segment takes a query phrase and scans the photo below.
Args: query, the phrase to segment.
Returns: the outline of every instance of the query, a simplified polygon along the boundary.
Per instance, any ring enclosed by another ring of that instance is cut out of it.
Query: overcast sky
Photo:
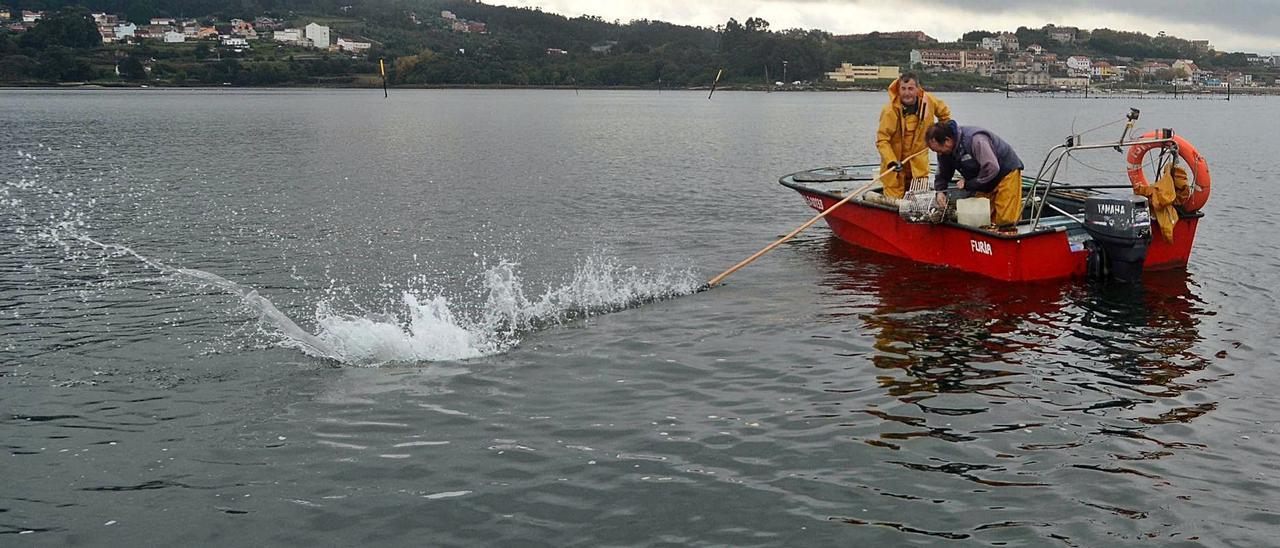
[[[816,28],[840,34],[898,30],[922,30],[941,41],[954,40],[967,30],[1015,30],[1018,26],[1039,27],[1047,23],[1084,28],[1106,28],[1138,31],[1153,35],[1161,31],[1186,39],[1207,39],[1220,51],[1243,51],[1280,54],[1280,0],[918,0],[912,1],[854,0],[484,0],[488,3],[537,8],[569,16],[597,15],[609,20],[653,19],[688,25],[716,26],[733,17],[742,22],[749,17],[763,17],[775,31],[788,28]]]

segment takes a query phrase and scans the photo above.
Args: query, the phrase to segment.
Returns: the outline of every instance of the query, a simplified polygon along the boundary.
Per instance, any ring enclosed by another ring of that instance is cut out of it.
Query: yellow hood
[[[899,91],[901,79],[894,79],[889,85],[887,89],[890,98],[890,102],[899,108],[905,105],[901,103]],[[926,96],[925,90],[921,87],[919,89],[918,102]]]

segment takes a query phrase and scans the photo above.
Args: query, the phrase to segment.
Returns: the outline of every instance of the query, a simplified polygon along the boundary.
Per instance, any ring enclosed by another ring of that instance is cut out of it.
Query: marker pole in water
[[[710,92],[707,99],[711,99],[713,94],[720,79],[725,69],[719,69],[715,79],[711,87]]]
[[[389,97],[387,89],[387,81],[385,67],[384,59],[380,57],[379,61],[380,71],[382,77],[384,90],[384,99]]]
[[[825,209],[817,215],[782,238],[770,244],[761,250],[722,273],[711,279],[701,290],[713,288],[730,275],[749,264],[773,249],[792,238],[852,199],[869,189],[884,176],[894,171],[892,168],[879,174],[864,186],[850,193],[844,198],[830,207]],[[927,148],[910,155],[899,161],[900,165],[906,163],[915,157],[927,152]]]

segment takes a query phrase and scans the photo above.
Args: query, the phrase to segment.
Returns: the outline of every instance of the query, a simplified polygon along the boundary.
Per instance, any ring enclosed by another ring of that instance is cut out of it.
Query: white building
[[[441,18],[448,20],[455,20],[457,19],[456,15],[451,12],[446,10],[441,12]]]
[[[21,13],[23,23],[34,23],[40,20],[43,16],[43,12],[39,11],[31,11],[23,10]]]
[[[168,43],[181,43],[185,42],[186,37],[184,33],[171,30],[165,32],[163,36],[163,42]]]
[[[248,40],[242,37],[224,36],[221,40],[222,45],[229,47],[240,48],[249,48]]]
[[[1080,56],[1070,56],[1066,61],[1068,72],[1075,76],[1088,75],[1091,73],[1092,63],[1088,57]]]
[[[992,51],[998,51],[1002,49],[1001,39],[997,37],[986,37],[981,40],[980,48]]]
[[[1199,75],[1200,70],[1194,61],[1186,59],[1178,59],[1171,65],[1171,69],[1176,72],[1180,72],[1184,76],[1193,78]]]
[[[116,39],[122,41],[128,38],[132,38],[136,37],[137,26],[133,23],[122,23],[124,24],[117,25],[114,30]]]
[[[313,22],[307,25],[304,29],[306,38],[311,41],[312,46],[318,48],[327,48],[331,45],[330,40],[330,28]]]
[[[336,43],[337,48],[344,51],[356,53],[366,51],[371,48],[372,44],[367,42],[362,42],[352,41],[341,38],[339,38]]]
[[[296,45],[306,45],[305,43],[306,39],[301,29],[287,29],[283,30],[280,30],[273,33],[273,39],[276,41]]]
[[[1019,41],[1016,35],[1012,33],[1003,33],[997,38],[1003,50],[1008,51],[1017,51],[1019,48]]]

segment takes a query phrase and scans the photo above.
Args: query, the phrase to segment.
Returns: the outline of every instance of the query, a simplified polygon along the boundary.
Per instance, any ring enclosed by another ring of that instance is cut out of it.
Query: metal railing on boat
[[[1119,151],[1128,146],[1150,144],[1162,144],[1166,149],[1161,155],[1171,153],[1176,157],[1177,145],[1170,132],[1161,137],[1152,139],[1140,139],[1127,141],[1123,139],[1110,143],[1091,145],[1083,145],[1076,142],[1077,136],[1070,136],[1066,143],[1051,148],[1032,182],[1027,196],[1023,202],[1024,209],[1029,206],[1034,207],[1034,213],[1030,222],[1030,230],[1034,231],[1038,228],[1046,206],[1077,222],[1084,222],[1081,218],[1051,203],[1049,197],[1051,192],[1069,190],[1132,189],[1131,184],[1069,185],[1058,185],[1055,190],[1056,178],[1062,161],[1074,151],[1112,149]],[[1037,197],[1042,180],[1045,184],[1042,197]]]

